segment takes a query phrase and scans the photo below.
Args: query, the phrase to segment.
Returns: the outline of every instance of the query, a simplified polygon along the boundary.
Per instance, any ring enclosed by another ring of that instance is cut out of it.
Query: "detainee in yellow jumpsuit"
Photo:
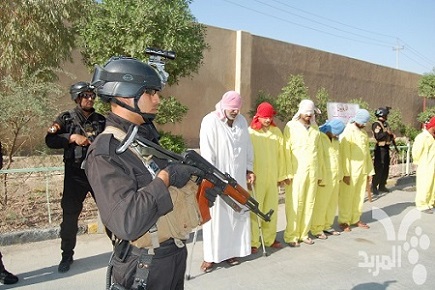
[[[264,102],[258,106],[256,114],[253,119],[249,128],[250,136],[254,151],[254,164],[253,169],[256,174],[256,178],[254,186],[255,197],[259,204],[260,211],[267,212],[271,209],[276,213],[271,216],[271,222],[265,222],[260,219],[260,225],[262,230],[265,246],[275,248],[280,248],[283,246],[276,240],[277,226],[278,196],[278,185],[285,185],[284,181],[287,177],[285,173],[284,141],[281,130],[277,127],[273,121],[274,116],[276,113],[273,107],[270,103]],[[261,244],[258,218],[255,214],[251,214],[251,249],[252,253],[256,253]]]
[[[287,171],[292,182],[291,186],[286,186],[286,218],[287,224],[284,233],[284,241],[292,247],[298,247],[303,242],[310,245],[315,243],[308,235],[310,228],[315,198],[317,190],[317,186],[321,179],[320,165],[322,162],[320,146],[320,132],[314,118],[315,106],[311,100],[302,100],[299,105],[299,109],[291,121],[287,123],[284,130],[285,150]]]
[[[340,183],[339,194],[339,209],[338,222],[342,230],[346,232],[351,231],[351,225],[366,229],[369,229],[368,225],[360,220],[367,184],[374,173],[373,163],[371,158],[369,144],[368,136],[364,129],[365,126],[370,119],[370,115],[368,111],[364,109],[359,109],[356,113],[355,117],[347,125],[340,137],[340,152],[343,164],[343,182]]]
[[[345,125],[340,119],[334,119],[327,122],[318,128],[321,132],[321,141],[323,153],[323,158],[324,162],[319,165],[322,167],[323,175],[322,183],[318,187],[314,207],[311,228],[311,234],[320,239],[328,239],[326,234],[339,235],[339,232],[332,228],[338,205],[339,182],[343,179],[343,174],[341,168],[341,164],[339,150],[339,143],[338,136],[343,132]]]
[[[435,203],[435,129],[435,117],[432,117],[426,125],[424,130],[416,136],[412,149],[412,154],[414,163],[417,164],[416,179],[416,194],[415,201],[417,209],[425,213],[432,214]]]

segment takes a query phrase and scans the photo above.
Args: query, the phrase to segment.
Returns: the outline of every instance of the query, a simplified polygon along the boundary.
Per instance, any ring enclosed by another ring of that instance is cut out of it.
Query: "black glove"
[[[181,188],[185,186],[190,179],[192,175],[194,175],[200,177],[204,175],[204,172],[201,170],[192,166],[179,163],[173,163],[166,167],[164,170],[168,172],[169,176],[169,184],[178,188]]]
[[[208,206],[211,207],[212,207],[216,199],[218,194],[219,194],[219,190],[214,187],[210,188],[207,188],[205,191],[205,196],[208,200]]]

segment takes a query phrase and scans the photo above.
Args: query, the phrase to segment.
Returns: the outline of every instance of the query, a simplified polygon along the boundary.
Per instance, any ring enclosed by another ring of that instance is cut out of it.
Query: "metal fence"
[[[0,175],[2,181],[0,192],[1,197],[0,226],[0,233],[15,231],[26,230],[34,228],[49,228],[59,225],[62,218],[61,199],[63,188],[64,167],[56,166],[50,167],[38,167],[0,170]],[[88,220],[96,220],[98,213],[95,203],[89,194],[84,203],[84,207],[80,216],[80,222],[84,222]],[[7,205],[4,199],[7,193]],[[7,176],[7,182],[4,181]]]
[[[40,167],[0,170],[0,175],[3,181],[6,173],[8,177],[7,188],[11,203],[0,212],[2,216],[1,227],[1,232],[13,230],[13,227],[20,227],[20,225],[13,226],[14,222],[28,222],[28,227],[36,226],[38,227],[51,226],[53,223],[53,211],[55,215],[56,222],[61,220],[61,210],[60,205],[61,193],[63,189],[63,181],[64,167],[56,166],[46,167]],[[398,177],[410,175],[415,172],[415,168],[412,163],[411,154],[411,143],[404,146],[398,146],[399,152],[391,151],[390,177]],[[98,212],[92,199],[84,209],[84,219],[88,218],[96,218]],[[2,198],[6,189],[4,181],[1,187]],[[17,208],[16,202],[22,202],[23,206]],[[39,217],[30,217],[38,211]],[[42,213],[45,215],[44,221],[40,222]],[[16,206],[14,210],[8,208]],[[29,223],[28,219],[35,219]],[[27,164],[22,161],[21,165]],[[90,213],[85,213],[87,209]],[[21,195],[18,199],[15,197]],[[372,152],[375,149],[371,148]],[[41,208],[43,205],[45,209]]]
[[[8,175],[16,173],[43,173],[43,177],[41,178],[45,179],[45,193],[47,209],[48,217],[48,221],[50,225],[52,222],[51,214],[50,197],[50,180],[53,174],[57,172],[58,175],[61,170],[63,172],[64,168],[62,167],[41,167],[39,168],[26,168],[16,169],[0,170],[0,174],[8,174]],[[4,192],[5,188],[3,188]]]

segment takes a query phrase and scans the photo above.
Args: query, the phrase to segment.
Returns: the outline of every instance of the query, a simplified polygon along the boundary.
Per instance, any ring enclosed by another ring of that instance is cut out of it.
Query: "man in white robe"
[[[228,91],[223,96],[221,101],[216,104],[216,110],[205,116],[202,121],[200,131],[200,151],[202,156],[223,172],[231,175],[243,188],[247,189],[247,182],[252,183],[255,177],[253,173],[253,150],[249,134],[247,120],[240,114],[241,104],[241,97],[236,91]],[[201,267],[204,272],[211,272],[214,264],[226,261],[231,265],[239,265],[238,257],[243,257],[251,254],[250,218],[250,214],[246,207],[242,206],[242,211],[236,213],[222,198],[217,198],[214,206],[210,208],[211,220],[203,224],[203,239],[204,261]]]

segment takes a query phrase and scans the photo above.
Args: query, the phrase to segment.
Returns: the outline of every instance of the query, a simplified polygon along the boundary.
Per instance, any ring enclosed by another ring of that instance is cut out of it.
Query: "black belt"
[[[126,257],[130,254],[137,256],[144,254],[148,254],[150,251],[150,249],[141,248],[131,245],[129,241],[123,240],[115,244],[115,255],[122,261],[124,261]],[[175,243],[174,239],[171,238],[161,243],[159,247],[154,249],[154,257],[164,257],[171,254],[175,251],[181,249]],[[182,242],[185,243],[185,241]]]
[[[175,251],[181,249],[175,244],[174,239],[171,238],[161,243],[159,247],[153,249],[155,254],[153,255],[158,258],[167,256],[171,254]],[[150,249],[141,248],[131,245],[131,254],[138,256],[139,256],[145,252],[147,255],[150,251]],[[185,241],[182,242],[185,243]]]

